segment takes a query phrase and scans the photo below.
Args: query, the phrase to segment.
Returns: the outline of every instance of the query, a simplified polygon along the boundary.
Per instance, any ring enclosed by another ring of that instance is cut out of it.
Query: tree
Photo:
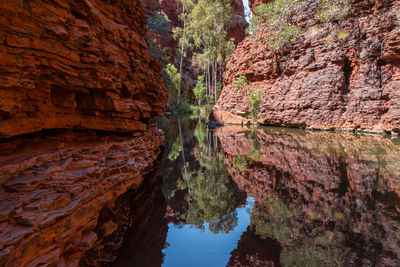
[[[218,96],[219,92],[218,82],[222,82],[222,75],[226,61],[233,51],[235,47],[232,39],[227,40],[227,31],[233,19],[234,13],[230,0],[199,0],[194,5],[193,1],[185,0],[183,5],[185,8],[181,16],[183,23],[183,28],[174,30],[180,42],[182,50],[186,45],[196,51],[195,58],[198,64],[201,68],[204,74],[207,90],[206,94],[207,98],[215,100]]]
[[[195,87],[193,90],[194,95],[197,101],[198,101],[198,105],[200,106],[202,102],[206,95],[207,88],[204,81],[204,76],[199,76]]]
[[[185,55],[185,47],[190,46],[187,42],[188,38],[186,36],[187,32],[186,31],[186,24],[188,23],[190,16],[190,14],[196,3],[192,0],[179,0],[182,6],[182,12],[180,16],[180,18],[183,24],[183,28],[177,27],[174,30],[174,34],[175,38],[179,39],[180,51],[180,58],[179,73],[181,74],[179,82],[179,87],[177,99],[177,104],[179,107],[182,80],[183,62],[183,58]]]
[[[169,101],[173,101],[176,97],[179,90],[180,78],[181,75],[178,72],[175,66],[171,64],[167,64],[163,70],[162,69],[163,75],[163,82],[167,90],[168,96]]]

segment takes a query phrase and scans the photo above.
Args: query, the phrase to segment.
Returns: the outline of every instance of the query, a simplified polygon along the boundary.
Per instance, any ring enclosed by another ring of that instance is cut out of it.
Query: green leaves
[[[160,35],[166,34],[170,32],[171,30],[168,17],[164,15],[157,13],[147,19],[147,23],[148,23],[150,30],[159,34]]]
[[[305,5],[310,4],[310,2],[316,2],[319,7],[315,17],[319,22],[339,21],[344,18],[350,9],[352,0],[276,0],[271,3],[258,5],[254,10],[254,14],[250,22],[249,32],[256,32],[258,27],[267,22],[270,35],[268,42],[268,46],[271,51],[277,51],[287,44],[291,43],[294,39],[302,34],[303,30],[294,24],[292,20],[292,15]]]
[[[250,113],[252,118],[254,122],[257,122],[257,118],[260,111],[261,98],[264,94],[264,92],[260,89],[252,89],[250,90],[249,91],[249,97],[251,105],[250,106]]]
[[[199,103],[199,105],[204,101],[206,94],[207,89],[206,85],[204,81],[204,76],[199,76],[195,87],[193,90],[194,95],[196,99]]]
[[[264,23],[268,23],[268,28],[271,35],[268,41],[268,46],[271,51],[278,51],[284,46],[289,43],[294,39],[302,34],[302,29],[296,26],[291,23],[291,17],[293,12],[304,4],[311,1],[309,0],[276,0],[271,3],[267,4],[262,4],[257,6],[254,11],[254,16],[253,16],[250,24],[252,28],[251,30],[252,32],[256,31],[259,26]]]
[[[321,0],[320,7],[320,8],[315,17],[318,21],[325,22],[332,21],[334,20],[339,21],[349,12],[351,5],[352,0]]]
[[[299,36],[303,33],[302,29],[296,26],[292,25],[288,23],[283,23],[278,26],[273,26],[276,28],[274,28],[272,36],[269,38],[268,47],[271,51],[277,51],[279,50],[285,45],[292,42],[295,38]]]
[[[244,91],[245,86],[249,84],[245,75],[242,75],[240,76],[236,79],[233,81],[233,85],[234,84],[236,88],[236,92],[239,93],[243,93]]]
[[[160,64],[164,66],[165,65],[169,62],[170,59],[168,55],[166,54],[165,49],[162,49],[155,39],[154,40],[150,39],[149,41],[148,39],[149,50],[151,55],[158,60]]]
[[[167,90],[168,96],[168,101],[172,103],[176,99],[180,84],[180,75],[177,70],[175,66],[171,64],[167,64],[162,71],[163,77],[163,82]]]

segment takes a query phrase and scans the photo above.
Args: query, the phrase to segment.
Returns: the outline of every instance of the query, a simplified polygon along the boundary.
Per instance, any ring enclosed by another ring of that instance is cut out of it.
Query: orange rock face
[[[232,83],[239,75],[245,75],[250,83],[249,88],[262,91],[260,110],[257,116],[257,122],[262,124],[325,129],[356,129],[379,132],[400,132],[400,1],[358,1],[353,2],[350,13],[342,22],[319,23],[315,20],[316,6],[311,4],[298,11],[293,17],[304,30],[303,34],[287,47],[275,54],[268,50],[268,31],[266,26],[262,26],[260,32],[240,43],[227,66],[222,93],[214,109],[214,116],[217,121],[228,123],[245,123],[251,120],[249,96],[245,93],[238,93]]]
[[[34,1],[19,0],[15,1],[1,1],[0,7],[0,137],[8,137],[47,129],[64,128],[80,128],[113,131],[130,131],[145,130],[149,121],[153,121],[155,116],[163,114],[166,97],[166,93],[161,78],[159,65],[149,54],[146,39],[146,21],[141,3],[137,0],[102,1],[98,0],[68,1]]]
[[[153,126],[145,132],[133,135],[101,135],[89,132],[79,133],[66,133],[47,135],[42,134],[31,137],[14,137],[0,143],[0,249],[0,266],[36,266],[40,265],[61,266],[76,266],[86,251],[101,241],[94,230],[98,222],[100,211],[105,207],[115,209],[115,199],[128,190],[138,188],[145,174],[151,167],[159,152],[159,147],[164,137]],[[106,236],[117,230],[116,219],[104,222],[103,230]]]
[[[265,3],[269,3],[273,1],[274,0],[249,0],[249,6],[252,11],[254,11],[254,9],[257,5]]]

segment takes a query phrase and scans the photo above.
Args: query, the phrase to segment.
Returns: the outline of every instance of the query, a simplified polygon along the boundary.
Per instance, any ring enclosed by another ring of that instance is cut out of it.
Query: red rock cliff
[[[258,5],[264,3],[269,3],[273,1],[274,0],[250,0],[248,1],[250,9],[253,11],[254,11],[254,8]]]
[[[86,128],[99,130],[122,131],[144,130],[148,121],[153,121],[154,117],[163,113],[166,98],[166,94],[160,75],[160,65],[150,56],[145,38],[146,34],[146,21],[140,0],[123,0],[113,1],[103,0],[43,1],[18,0],[14,1],[7,0],[0,2],[0,137],[6,137],[48,129],[59,128]]]
[[[304,30],[302,36],[298,38],[287,48],[275,54],[269,51],[267,42],[268,32],[266,27],[261,27],[259,34],[246,39],[238,46],[229,63],[225,74],[223,91],[214,109],[214,117],[219,121],[227,123],[247,123],[250,119],[250,101],[246,94],[236,92],[232,83],[239,75],[245,75],[250,82],[249,88],[262,90],[261,106],[257,118],[258,123],[270,125],[305,127],[327,129],[335,128],[344,129],[356,129],[383,132],[400,131],[400,1],[378,1],[362,0],[353,2],[348,16],[340,23],[319,23],[314,19],[317,9],[315,5],[309,4],[292,17]]]

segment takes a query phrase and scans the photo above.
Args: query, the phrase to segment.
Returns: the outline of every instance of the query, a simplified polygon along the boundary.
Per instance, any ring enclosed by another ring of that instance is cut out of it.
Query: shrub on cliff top
[[[325,22],[336,20],[337,21],[341,20],[347,14],[350,9],[352,0],[321,0],[320,4],[320,8],[315,17],[318,21]]]
[[[259,5],[255,7],[253,16],[250,22],[250,31],[254,33],[261,24],[267,23],[270,36],[268,42],[269,49],[272,51],[277,51],[287,44],[293,41],[294,39],[302,34],[303,30],[294,23],[293,16],[298,10],[311,2],[316,2],[318,6],[318,10],[315,17],[319,22],[339,21],[344,18],[350,9],[352,0],[276,0],[271,3]]]
[[[294,11],[302,5],[310,0],[276,0],[271,3],[258,5],[254,11],[254,16],[253,16],[250,24],[254,33],[257,27],[266,22],[268,23],[268,28],[271,35],[268,41],[268,45],[270,50],[275,51],[279,50],[286,44],[290,43],[291,41],[302,33],[301,29],[292,23],[292,18],[291,16]]]

